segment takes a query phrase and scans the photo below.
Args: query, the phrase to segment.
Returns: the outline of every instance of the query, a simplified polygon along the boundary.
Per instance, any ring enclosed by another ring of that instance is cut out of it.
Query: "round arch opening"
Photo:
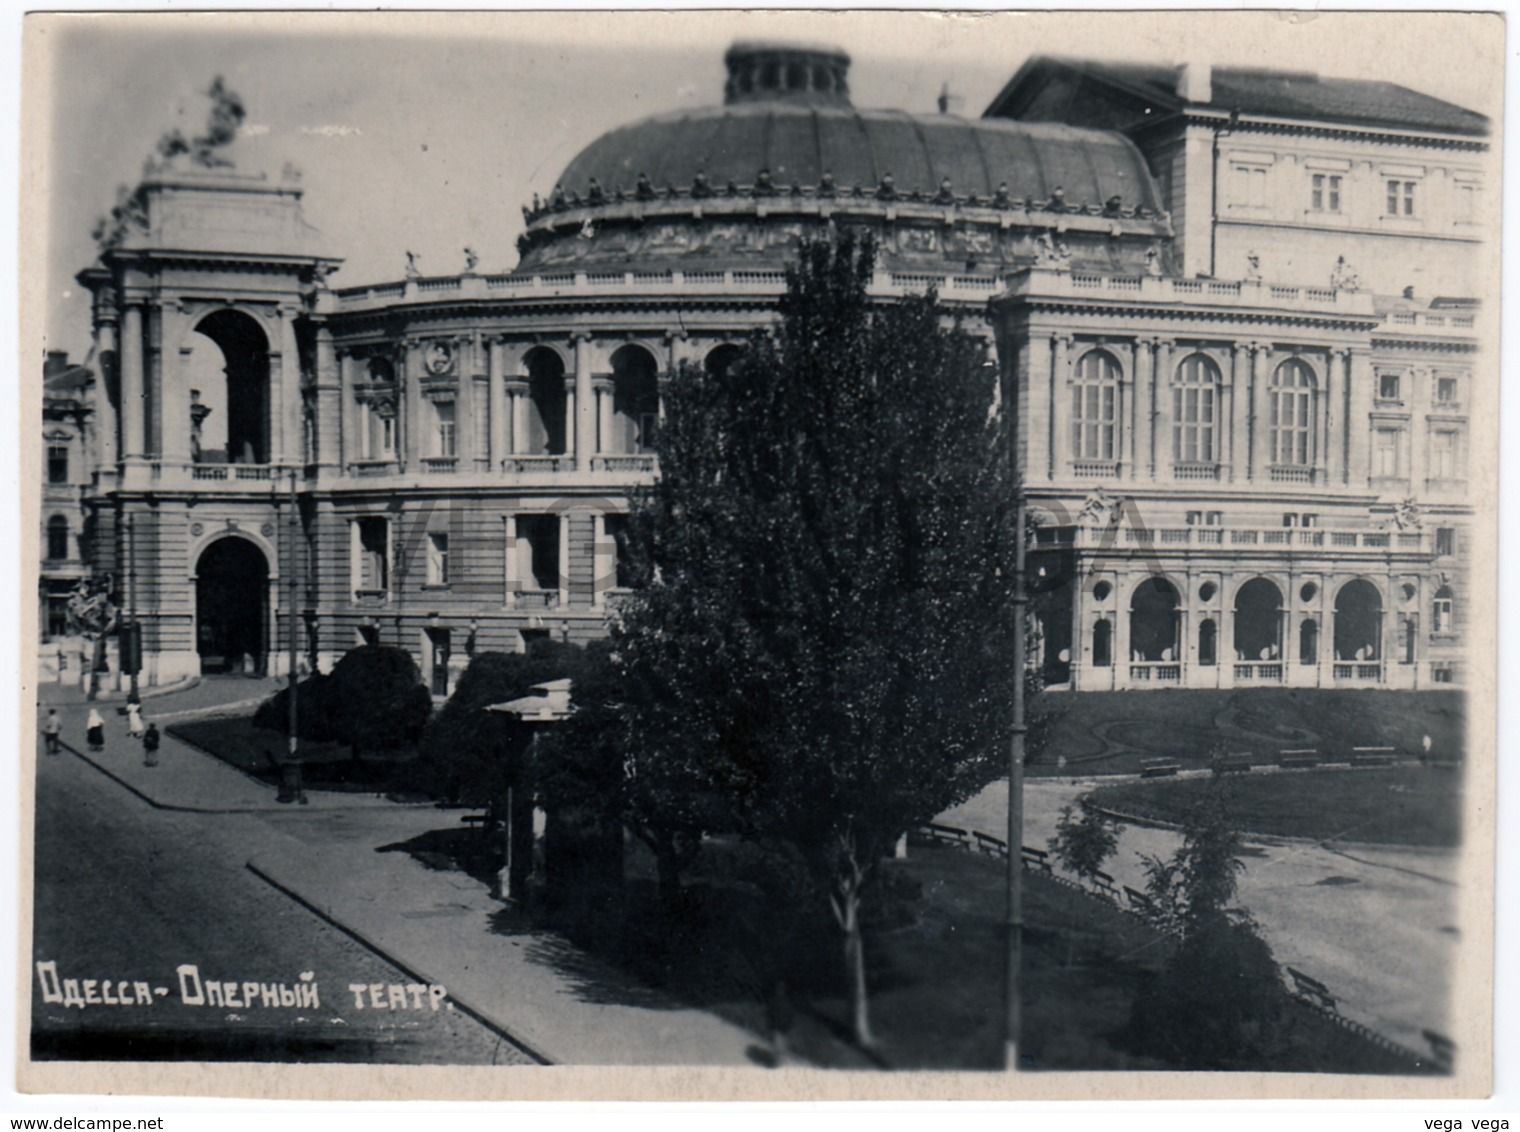
[[[184,425],[189,430],[191,459],[197,463],[265,464],[271,461],[272,443],[270,413],[270,354],[267,336],[257,321],[243,311],[222,308],[197,322],[184,365],[190,400]]]
[[[202,673],[230,673],[265,674],[267,664],[269,569],[263,550],[245,538],[230,536],[214,540],[201,554],[196,567],[196,645]]]

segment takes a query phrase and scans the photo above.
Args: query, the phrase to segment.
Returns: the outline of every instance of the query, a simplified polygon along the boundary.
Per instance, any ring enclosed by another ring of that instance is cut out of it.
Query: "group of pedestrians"
[[[161,736],[155,722],[144,723],[139,702],[130,702],[127,706],[128,736],[141,742],[144,753],[144,766],[158,766],[158,753]],[[92,706],[86,719],[86,740],[90,752],[101,753],[105,746],[105,722],[98,708]],[[57,755],[61,749],[62,721],[56,708],[49,707],[42,728],[45,741],[45,750],[48,755]]]

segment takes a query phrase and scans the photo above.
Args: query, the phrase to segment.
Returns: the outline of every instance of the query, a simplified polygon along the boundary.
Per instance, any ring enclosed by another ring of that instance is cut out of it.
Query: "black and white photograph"
[[[21,662],[20,1089],[25,1092],[461,1098],[688,1096],[692,1099],[905,1096],[932,1079],[936,1097],[1485,1096],[1491,1084],[1503,16],[1465,13],[727,11],[703,12],[37,13],[23,24]]]

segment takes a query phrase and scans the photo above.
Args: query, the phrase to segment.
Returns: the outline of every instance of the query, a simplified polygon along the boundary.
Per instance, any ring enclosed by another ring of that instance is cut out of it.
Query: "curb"
[[[270,886],[416,981],[441,986],[439,981],[415,966],[403,960],[363,933],[342,922],[331,913],[276,878],[271,871],[251,858],[244,867]],[[552,1066],[557,1062],[529,1045],[479,1008],[450,992],[448,998],[459,1010],[541,1065]]]

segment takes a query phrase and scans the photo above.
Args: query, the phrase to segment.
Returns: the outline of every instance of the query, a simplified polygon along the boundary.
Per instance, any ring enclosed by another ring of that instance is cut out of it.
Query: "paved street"
[[[34,1055],[40,1058],[243,1060],[467,1064],[530,1064],[519,1050],[447,1003],[435,1012],[428,996],[402,989],[405,1009],[396,1009],[390,987],[414,985],[414,981],[249,872],[245,866],[251,847],[282,838],[264,819],[251,815],[177,813],[154,809],[71,753],[38,759],[34,962],[56,962],[58,979],[103,980],[91,995],[119,996],[122,981],[166,989],[149,1004],[68,1006],[44,1001],[42,982],[33,968]],[[301,973],[312,972],[320,1007],[284,1007],[243,1004],[243,982],[302,987]],[[237,983],[236,1006],[184,1005],[176,968],[193,963],[202,982]],[[383,1009],[375,1010],[367,988],[364,1009],[357,1009],[348,984],[379,985]],[[136,760],[123,741],[113,758]]]

